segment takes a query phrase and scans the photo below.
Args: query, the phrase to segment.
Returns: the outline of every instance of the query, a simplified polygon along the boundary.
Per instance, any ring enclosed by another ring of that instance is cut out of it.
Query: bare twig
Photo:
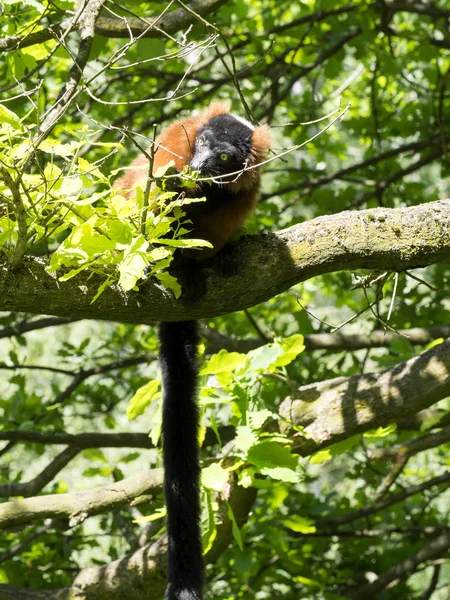
[[[387,494],[389,490],[404,470],[407,463],[409,457],[405,455],[400,455],[402,456],[397,457],[397,460],[382,481],[376,490],[374,496],[374,502],[379,502]]]
[[[106,0],[85,0],[80,6],[74,18],[78,21],[78,25],[80,32],[80,43],[75,61],[69,72],[68,80],[61,91],[58,98],[46,115],[40,126],[40,130],[34,141],[35,148],[48,136],[52,129],[61,117],[67,110],[77,94],[77,88],[81,79],[89,58],[95,33],[95,24],[100,14],[100,12]]]

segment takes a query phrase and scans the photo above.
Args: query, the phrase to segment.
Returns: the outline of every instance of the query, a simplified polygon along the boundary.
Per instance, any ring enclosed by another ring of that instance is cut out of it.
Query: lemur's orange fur
[[[259,168],[254,168],[244,172],[231,183],[224,184],[233,194],[233,200],[214,211],[201,216],[193,223],[194,229],[192,236],[210,241],[214,245],[214,249],[204,249],[198,253],[198,259],[206,259],[218,252],[226,243],[234,232],[240,228],[254,209],[258,200],[261,174]],[[198,115],[177,121],[166,128],[156,139],[157,148],[154,155],[153,174],[159,168],[173,161],[176,168],[180,171],[189,163],[192,157],[197,133],[211,118],[230,113],[229,104],[224,102],[214,102]],[[133,162],[124,175],[115,182],[114,187],[128,197],[137,182],[146,180],[148,172],[148,159],[142,154]],[[269,128],[263,125],[255,128],[252,135],[252,151],[246,166],[250,167],[263,161],[270,146],[270,135]]]

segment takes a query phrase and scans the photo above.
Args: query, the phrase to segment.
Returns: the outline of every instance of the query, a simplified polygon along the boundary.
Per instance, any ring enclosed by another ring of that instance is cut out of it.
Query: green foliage
[[[27,245],[31,250],[45,243],[53,251],[48,267],[49,272],[63,272],[58,279],[66,281],[85,271],[99,275],[101,283],[94,296],[92,302],[110,285],[117,283],[126,291],[138,289],[138,284],[149,277],[156,276],[179,297],[180,289],[175,278],[165,271],[171,264],[175,248],[189,248],[210,247],[208,242],[184,237],[189,230],[183,206],[203,199],[180,200],[176,192],[165,191],[167,179],[158,179],[158,184],[147,190],[137,186],[134,197],[127,199],[111,187],[111,182],[97,166],[79,155],[89,144],[114,151],[120,148],[119,144],[94,142],[89,139],[95,134],[85,127],[77,132],[67,129],[66,133],[71,141],[64,143],[57,139],[47,138],[40,143],[39,149],[52,160],[39,174],[22,174],[18,180],[26,215]],[[26,137],[20,118],[5,107],[0,107],[0,115],[3,119],[0,131],[0,160],[12,178],[27,164],[34,151],[33,142]],[[16,216],[14,210],[14,190],[6,182],[0,186],[0,191],[5,201],[5,214],[1,219],[0,251],[11,257],[17,244]],[[65,159],[61,168],[54,163],[59,158]],[[158,177],[164,177],[164,170],[159,170]],[[171,231],[171,239],[166,237]]]
[[[159,389],[160,389],[160,380],[152,380],[137,390],[137,391],[130,400],[127,410],[127,415],[128,419],[133,420],[144,413],[144,411],[152,402],[156,398],[160,397]]]

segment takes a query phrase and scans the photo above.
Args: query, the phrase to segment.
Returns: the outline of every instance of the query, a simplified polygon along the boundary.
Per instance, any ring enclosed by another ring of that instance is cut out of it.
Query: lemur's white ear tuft
[[[235,115],[230,113],[230,117],[231,116],[241,123],[245,125],[253,131],[255,130],[255,126],[250,122],[244,118],[240,117],[241,116]]]

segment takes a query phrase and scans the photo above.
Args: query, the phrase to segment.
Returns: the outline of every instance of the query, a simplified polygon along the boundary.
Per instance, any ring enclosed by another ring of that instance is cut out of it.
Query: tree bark
[[[59,518],[68,520],[71,527],[78,525],[88,517],[118,507],[129,504],[140,496],[162,493],[163,469],[154,469],[95,490],[61,494],[45,495],[11,501],[0,504],[0,527],[4,528],[13,526],[30,524],[35,521],[47,518]]]
[[[309,455],[317,449],[326,447],[353,435],[386,425],[419,412],[450,395],[450,339],[441,344],[390,369],[375,373],[333,379],[300,387],[295,398],[287,398],[280,407],[280,413],[286,421],[281,423],[283,431],[294,438],[294,451],[304,456]],[[302,428],[301,432],[296,431],[298,427]]]
[[[52,315],[61,317],[98,319],[134,323],[144,323],[209,318],[244,309],[266,301],[297,283],[321,274],[346,270],[366,269],[386,271],[400,271],[450,260],[450,200],[443,200],[408,208],[355,211],[320,217],[276,233],[242,238],[236,248],[240,258],[240,270],[238,275],[228,278],[220,278],[210,269],[204,269],[208,280],[208,292],[197,303],[187,304],[174,298],[172,294],[158,283],[151,281],[141,286],[140,292],[125,293],[118,285],[108,288],[95,303],[90,303],[103,281],[86,273],[62,283],[55,276],[46,272],[46,262],[41,259],[28,257],[17,271],[10,272],[4,259],[0,257],[0,310],[10,310]]]

